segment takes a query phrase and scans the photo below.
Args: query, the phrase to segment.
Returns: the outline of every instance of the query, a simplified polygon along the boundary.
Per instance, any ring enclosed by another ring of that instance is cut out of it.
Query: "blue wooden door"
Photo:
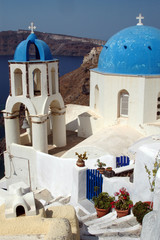
[[[91,200],[93,197],[94,196],[98,196],[102,191],[103,178],[101,174],[97,170],[93,169],[88,169],[87,172],[87,199]]]

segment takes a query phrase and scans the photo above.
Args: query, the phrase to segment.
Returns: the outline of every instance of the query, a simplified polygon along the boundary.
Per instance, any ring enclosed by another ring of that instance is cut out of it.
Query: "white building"
[[[20,43],[15,52],[14,59],[9,62],[10,75],[10,95],[7,100],[6,107],[4,111],[6,142],[7,149],[4,154],[5,158],[5,174],[7,181],[7,186],[15,182],[24,181],[32,190],[43,187],[48,189],[54,195],[62,194],[65,195],[74,193],[74,189],[73,182],[76,182],[74,178],[73,170],[75,166],[75,148],[70,151],[71,154],[63,155],[69,159],[56,157],[48,154],[48,136],[52,131],[52,144],[59,147],[65,146],[66,142],[66,128],[73,131],[77,130],[79,136],[89,138],[83,141],[82,144],[77,146],[76,151],[80,153],[87,151],[90,159],[85,163],[90,169],[99,157],[110,166],[115,166],[115,159],[116,155],[109,152],[111,148],[122,150],[121,143],[123,142],[126,148],[130,147],[138,138],[143,136],[160,133],[160,30],[151,27],[143,26],[140,21],[137,26],[130,27],[121,31],[115,35],[107,42],[103,48],[99,58],[98,67],[91,70],[90,85],[90,107],[78,106],[69,106],[66,111],[63,100],[59,92],[58,79],[58,61],[52,58],[49,47],[42,41],[37,39],[36,35],[32,31],[28,38]],[[24,134],[20,135],[19,111],[21,102],[26,106],[25,117],[28,121],[30,127]],[[31,59],[29,50],[32,44],[35,49],[35,59]],[[111,137],[113,129],[109,126],[116,126],[116,133]],[[67,119],[65,126],[65,111]],[[85,183],[85,176],[82,182]],[[125,128],[120,127],[125,124]],[[115,187],[119,186],[115,183]],[[116,191],[119,189],[111,189]]]
[[[128,125],[139,131],[144,135],[147,135],[160,133],[160,55],[160,30],[155,28],[143,25],[140,21],[137,25],[124,29],[113,36],[107,41],[103,48],[99,57],[98,67],[91,70],[90,81],[90,108],[98,115],[97,119],[103,127],[105,125],[109,126],[121,123]],[[97,126],[93,120],[94,117],[89,116],[90,121],[86,127],[87,128],[80,131],[84,137],[84,132],[87,132],[87,137],[96,131]],[[84,115],[80,117],[81,122]]]

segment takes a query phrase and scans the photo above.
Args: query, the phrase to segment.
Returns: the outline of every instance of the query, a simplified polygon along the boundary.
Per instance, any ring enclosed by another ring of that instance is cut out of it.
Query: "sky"
[[[106,40],[114,34],[126,27],[132,26],[137,24],[136,16],[138,16],[140,12],[144,17],[143,24],[159,28],[160,28],[160,0],[26,0],[0,0],[0,31],[24,29],[28,30],[29,25],[33,21],[38,31],[50,33],[63,34],[68,35]]]

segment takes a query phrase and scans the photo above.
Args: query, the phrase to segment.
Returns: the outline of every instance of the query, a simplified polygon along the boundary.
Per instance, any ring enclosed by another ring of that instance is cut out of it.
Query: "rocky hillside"
[[[100,40],[86,38],[82,38],[64,35],[56,34],[49,33],[35,32],[38,38],[46,42],[49,46],[53,55],[78,56],[83,56],[90,52],[91,49],[96,46],[101,46],[99,45],[104,44],[104,41]],[[23,30],[20,30],[16,31],[4,31],[0,32],[0,55],[13,55],[15,50],[17,46],[21,41],[26,39],[30,33],[30,31]]]
[[[101,47],[96,47],[98,48],[93,48],[90,53],[86,56],[84,58],[83,62],[79,68],[71,72],[64,75],[60,78],[60,91],[63,97],[65,104],[70,104],[68,103],[84,105],[89,105],[90,84],[90,69],[97,67],[98,60],[101,49]]]

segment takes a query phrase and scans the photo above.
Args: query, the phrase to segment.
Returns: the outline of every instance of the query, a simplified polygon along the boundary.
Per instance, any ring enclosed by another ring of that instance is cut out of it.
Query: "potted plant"
[[[142,202],[140,201],[138,202],[134,205],[132,210],[134,215],[139,223],[142,224],[143,218],[145,215],[151,211],[152,211],[152,208],[149,206],[151,205],[146,202]]]
[[[105,170],[109,172],[113,171],[112,170],[112,167],[107,167]]]
[[[91,199],[95,202],[94,203],[97,213],[98,218],[99,218],[107,214],[107,212],[108,214],[110,210],[112,205],[112,201],[113,203],[115,198],[110,196],[109,195],[107,192],[102,192],[97,196],[95,196]]]
[[[114,194],[117,198],[117,200],[112,203],[112,208],[116,208],[115,209],[117,213],[117,216],[118,218],[128,215],[129,213],[130,208],[133,206],[133,203],[131,199],[130,200],[130,196],[126,189],[127,188],[121,188],[119,191]]]
[[[154,192],[155,186],[156,175],[158,170],[160,167],[160,158],[159,160],[160,151],[159,151],[155,159],[154,165],[152,171],[149,170],[147,166],[148,165],[145,165],[145,169],[148,176],[148,178],[150,186],[150,191],[153,192]],[[150,208],[153,208],[153,201],[149,201],[145,203],[151,204],[150,205]]]
[[[86,155],[86,152],[82,153],[84,154],[78,154],[77,152],[74,154],[78,156],[78,161],[77,159],[76,165],[80,167],[84,167],[85,165],[85,160],[89,159],[88,158]]]
[[[97,170],[102,174],[104,173],[105,169],[104,167],[107,165],[99,160],[101,159],[98,159],[97,162],[96,166],[97,165],[98,166]]]

